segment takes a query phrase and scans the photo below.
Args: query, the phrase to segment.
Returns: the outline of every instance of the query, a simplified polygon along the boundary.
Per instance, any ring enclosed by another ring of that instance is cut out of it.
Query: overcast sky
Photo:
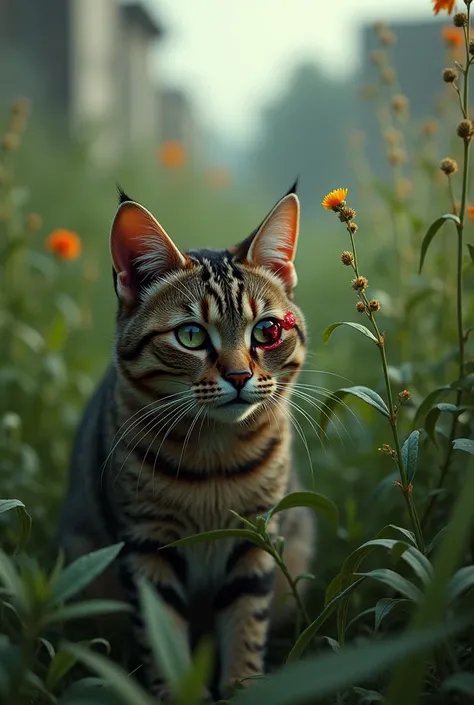
[[[245,139],[256,126],[259,108],[265,100],[278,92],[285,83],[285,79],[297,62],[306,59],[318,60],[327,72],[339,75],[353,71],[359,57],[358,30],[361,24],[379,19],[424,18],[429,22],[432,18],[432,0],[147,0],[166,29],[168,35],[157,51],[155,67],[168,82],[183,86],[191,92],[207,125],[236,140]]]

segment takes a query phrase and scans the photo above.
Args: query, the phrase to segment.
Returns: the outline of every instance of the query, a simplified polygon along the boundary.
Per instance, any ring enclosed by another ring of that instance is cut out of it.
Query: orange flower
[[[59,259],[66,260],[73,260],[79,257],[82,248],[81,241],[77,234],[66,229],[56,229],[46,238],[45,245],[46,249],[56,255]]]
[[[158,149],[158,159],[165,167],[172,168],[178,168],[183,166],[187,160],[187,155],[186,150],[182,143],[174,140],[170,140],[162,143]]]
[[[446,10],[448,14],[451,14],[453,10],[455,4],[455,0],[433,0],[433,6],[434,4],[433,11],[436,16],[441,10]]]
[[[441,31],[442,38],[445,40],[446,44],[454,48],[457,48],[462,46],[464,42],[464,34],[462,30],[454,27],[444,26]]]
[[[326,210],[333,210],[343,204],[348,193],[348,189],[339,188],[332,191],[323,198],[322,205]]]
[[[228,170],[223,166],[217,166],[211,167],[207,170],[206,179],[209,186],[213,188],[225,188],[229,186],[231,180],[231,176]]]
[[[470,219],[474,220],[474,206],[468,206],[467,210],[467,214]]]

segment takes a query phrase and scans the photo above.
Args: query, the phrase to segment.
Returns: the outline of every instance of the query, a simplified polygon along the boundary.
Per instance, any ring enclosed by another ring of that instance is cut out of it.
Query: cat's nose
[[[224,372],[224,378],[232,384],[236,390],[240,391],[246,383],[253,375],[250,370],[230,370]]]

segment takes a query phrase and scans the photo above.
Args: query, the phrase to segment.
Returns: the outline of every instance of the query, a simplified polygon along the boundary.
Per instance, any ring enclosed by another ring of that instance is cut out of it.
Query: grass
[[[469,118],[468,82],[471,58],[467,28],[462,29],[464,44],[451,59],[459,78],[446,86],[446,100],[437,121],[413,126],[391,62],[387,29],[377,26],[381,47],[375,67],[381,76],[373,98],[392,175],[386,183],[375,177],[360,151],[354,155],[361,181],[359,192],[303,224],[298,257],[298,302],[306,313],[311,336],[309,356],[294,397],[307,447],[295,433],[295,449],[306,491],[286,497],[274,512],[299,504],[310,505],[319,517],[319,544],[306,602],[301,601],[298,581],[288,583],[301,614],[299,625],[270,643],[269,675],[234,695],[235,705],[307,703],[468,703],[474,695],[474,511],[473,438],[474,364],[470,337],[474,319],[472,226],[469,214],[471,136],[458,125]],[[0,161],[0,492],[0,700],[8,705],[106,703],[149,704],[152,700],[114,658],[95,625],[99,616],[128,610],[126,605],[101,601],[79,602],[78,593],[113,560],[120,546],[105,549],[64,568],[55,546],[56,515],[64,490],[71,439],[83,407],[111,352],[115,306],[107,239],[115,195],[110,185],[118,178],[124,188],[154,211],[180,246],[228,245],[247,235],[264,216],[259,199],[205,182],[203,172],[189,164],[172,168],[132,155],[112,173],[92,168],[84,146],[62,147],[34,124],[25,132],[28,104],[20,100],[6,118]],[[155,658],[172,686],[176,705],[195,704],[213,666],[212,644],[201,643],[191,664],[186,662],[157,596],[146,582],[139,587]],[[44,249],[47,235],[59,227],[78,233],[82,242],[82,256],[67,261]],[[246,537],[270,552],[285,571],[285,552],[266,533],[267,516],[242,525]],[[440,168],[439,144],[450,143],[456,165]],[[188,538],[188,542],[221,539],[225,531]],[[362,276],[369,282],[356,286],[350,282]]]

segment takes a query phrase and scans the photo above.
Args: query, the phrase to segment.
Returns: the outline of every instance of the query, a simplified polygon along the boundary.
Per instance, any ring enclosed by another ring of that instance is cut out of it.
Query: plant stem
[[[456,293],[456,310],[458,341],[458,378],[463,379],[465,367],[465,351],[466,337],[463,327],[463,237],[466,214],[470,156],[470,139],[464,139],[461,203],[459,215],[459,224],[456,225],[458,237],[457,242]],[[464,79],[462,97],[459,90],[461,110],[464,119],[469,119],[469,76],[471,65],[469,50],[470,22],[470,3],[467,7],[468,23],[464,29],[466,57],[466,64],[463,73]],[[459,417],[456,413],[452,419],[445,459],[441,465],[440,476],[437,489],[442,488],[449,470],[453,451],[453,442],[457,436],[458,422]],[[427,520],[436,501],[436,495],[431,498],[423,517],[423,525]],[[456,396],[456,406],[460,406],[463,392],[459,389]]]
[[[288,583],[297,604],[299,610],[307,626],[311,625],[311,620],[304,604],[298,591],[296,583],[290,574],[283,559],[270,541],[272,549],[272,554],[278,566],[283,573]]]
[[[404,496],[419,550],[424,553],[425,549],[423,535],[420,522],[417,513],[412,494],[412,487],[408,480],[402,458],[401,447],[397,425],[397,417],[390,380],[388,372],[388,363],[385,348],[384,339],[380,332],[374,316],[369,307],[366,295],[362,292],[361,297],[365,304],[368,317],[374,330],[377,340],[377,346],[380,352],[386,389],[389,412],[389,421],[392,431],[395,446],[396,460],[399,471],[401,483],[401,488]],[[350,235],[352,250],[354,258],[353,263],[353,268],[357,278],[359,275],[358,263],[354,237],[349,224],[347,224],[347,229]]]

